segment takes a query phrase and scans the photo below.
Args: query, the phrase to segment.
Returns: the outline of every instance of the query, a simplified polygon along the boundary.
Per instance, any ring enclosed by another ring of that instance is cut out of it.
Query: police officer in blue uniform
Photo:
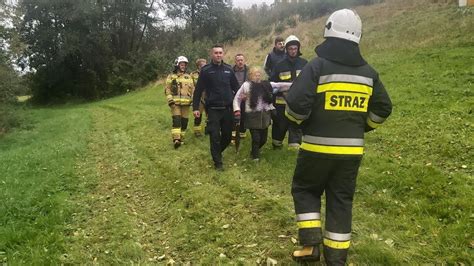
[[[193,113],[195,117],[200,117],[199,104],[203,91],[205,91],[205,97],[206,109],[208,116],[208,121],[207,130],[210,137],[210,149],[215,168],[215,170],[223,171],[222,153],[231,142],[232,129],[234,120],[232,108],[233,98],[239,88],[237,79],[231,66],[223,62],[224,50],[223,45],[217,44],[211,48],[211,62],[202,68],[198,80],[193,97]]]

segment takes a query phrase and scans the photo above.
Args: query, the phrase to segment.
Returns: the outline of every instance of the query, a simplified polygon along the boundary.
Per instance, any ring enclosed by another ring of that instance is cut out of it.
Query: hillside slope
[[[290,252],[295,246],[296,231],[290,187],[296,154],[288,150],[273,151],[269,145],[264,148],[261,161],[257,164],[249,160],[249,139],[243,140],[243,149],[238,155],[231,146],[224,154],[225,173],[213,171],[207,138],[196,138],[189,134],[185,145],[176,151],[172,147],[170,139],[171,120],[162,86],[157,85],[119,97],[91,104],[19,110],[32,126],[18,129],[0,139],[0,263],[19,264],[106,264],[131,263],[264,264],[270,258],[284,264],[291,264]],[[368,265],[429,264],[470,264],[474,261],[473,206],[473,119],[472,115],[474,71],[473,10],[433,4],[412,4],[408,1],[391,1],[386,4],[357,8],[364,22],[363,53],[379,72],[394,104],[394,113],[381,128],[367,135],[366,153],[360,171],[354,209],[353,238],[349,263]],[[313,54],[312,49],[321,39],[323,18],[287,30],[284,35],[294,33],[303,39],[303,52],[308,60]],[[271,45],[271,35],[253,40],[244,40],[229,48],[229,56],[242,49],[247,53],[251,62],[260,64],[269,46],[262,48],[261,41]]]

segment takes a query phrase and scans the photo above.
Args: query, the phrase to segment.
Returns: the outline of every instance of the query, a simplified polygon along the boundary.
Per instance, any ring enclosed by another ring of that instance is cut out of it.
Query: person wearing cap
[[[207,64],[207,60],[202,58],[198,58],[195,63],[197,69],[191,73],[191,75],[193,79],[193,84],[196,85],[199,77],[200,70]],[[198,137],[202,136],[202,130],[203,132],[202,125],[202,116],[198,116],[200,117],[194,118],[194,125],[193,130],[196,137]],[[201,114],[203,114],[205,110],[204,100],[205,96],[204,92],[200,100],[199,106],[199,110]],[[205,123],[207,124],[207,120]]]
[[[286,103],[285,98],[288,92],[289,91],[276,90],[274,97],[274,104],[276,111],[273,117],[272,132],[272,144],[275,149],[281,149],[287,130],[288,132],[288,150],[296,150],[299,148],[301,141],[301,131],[297,125],[291,123],[285,116],[285,109]],[[299,40],[295,35],[290,35],[285,41],[286,55],[284,59],[278,62],[274,68],[270,81],[277,82],[293,82],[298,76],[303,68],[307,64],[307,60],[300,57],[302,55],[300,51],[301,45]]]
[[[175,64],[173,72],[167,76],[165,86],[165,93],[169,108],[170,106],[172,117],[172,128],[171,132],[173,144],[175,149],[179,148],[184,142],[184,136],[188,123],[189,111],[192,99],[194,88],[194,84],[192,76],[187,73],[188,60],[185,56],[180,56],[175,60]]]
[[[351,240],[352,207],[358,171],[364,151],[364,133],[373,130],[382,124],[391,114],[392,104],[389,96],[378,74],[363,58],[359,49],[362,27],[361,19],[354,10],[342,9],[331,14],[325,24],[324,35],[325,41],[315,48],[317,56],[306,65],[299,76],[293,83],[286,99],[286,115],[292,121],[302,126],[303,136],[293,177],[292,190],[298,228],[299,243],[304,247],[293,252],[293,258],[298,261],[319,261],[322,244],[326,265],[345,265]],[[321,197],[324,193],[326,197],[324,235],[322,231],[321,214]]]
[[[281,61],[285,56],[285,47],[284,38],[280,36],[277,36],[274,41],[274,46],[272,50],[266,57],[264,63],[264,69],[268,77],[272,76],[273,69],[279,61]]]

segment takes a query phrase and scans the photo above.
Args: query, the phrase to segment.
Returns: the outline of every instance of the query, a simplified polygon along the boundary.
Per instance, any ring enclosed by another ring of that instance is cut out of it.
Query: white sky
[[[266,3],[269,5],[273,4],[274,2],[274,0],[233,0],[233,5],[234,7],[245,8],[249,8],[254,4],[260,5],[265,2]]]

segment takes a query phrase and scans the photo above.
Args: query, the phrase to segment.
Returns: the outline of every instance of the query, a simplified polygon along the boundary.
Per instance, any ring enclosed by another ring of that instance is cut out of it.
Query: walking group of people
[[[268,127],[272,124],[272,144],[275,149],[280,149],[288,130],[288,148],[299,150],[292,183],[292,192],[295,208],[299,241],[303,248],[293,252],[293,258],[298,261],[320,261],[322,245],[325,262],[329,265],[342,265],[346,262],[351,236],[352,206],[357,174],[364,151],[364,133],[373,130],[387,119],[392,109],[391,101],[376,71],[363,59],[359,49],[362,27],[361,19],[354,10],[342,9],[331,14],[324,27],[324,42],[315,48],[317,56],[309,62],[301,57],[301,44],[297,37],[292,35],[285,39],[276,37],[273,50],[265,59],[264,68],[246,66],[244,54],[236,54],[234,67],[223,62],[224,50],[223,45],[214,45],[211,50],[209,64],[203,59],[197,59],[198,72],[187,74],[188,59],[182,56],[177,58],[174,72],[167,77],[165,90],[172,115],[172,137],[175,149],[184,142],[184,133],[187,126],[189,109],[192,104],[194,119],[194,131],[198,136],[202,134],[201,124],[203,112],[207,114],[207,134],[209,134],[211,155],[217,170],[223,170],[222,153],[231,142],[234,124],[239,124],[242,130],[234,133],[245,135],[245,129],[249,129],[252,140],[251,156],[258,161],[260,148],[267,142]],[[321,228],[321,197],[324,192],[326,196],[326,214],[324,235]],[[270,78],[264,79],[265,73]]]
[[[180,55],[175,61],[175,70],[166,78],[165,92],[172,114],[172,139],[175,148],[179,148],[184,142],[185,132],[187,128],[190,106],[192,106],[194,117],[194,132],[196,136],[202,136],[202,115],[205,110],[207,117],[207,124],[205,132],[210,136],[212,158],[216,169],[223,170],[221,154],[236,136],[244,138],[248,129],[251,135],[252,143],[251,158],[259,161],[260,148],[267,142],[268,128],[272,123],[272,144],[275,149],[281,148],[287,131],[289,131],[289,149],[298,149],[301,143],[301,129],[291,123],[285,116],[285,108],[286,104],[284,98],[288,92],[292,82],[299,74],[307,61],[300,57],[300,43],[297,37],[291,35],[285,41],[280,37],[276,37],[274,50],[265,58],[265,71],[259,67],[248,67],[245,63],[245,57],[242,53],[235,55],[235,63],[233,67],[223,62],[224,50],[223,45],[214,45],[211,50],[209,65],[205,59],[196,60],[197,71],[187,74],[188,59]],[[235,123],[239,125],[239,132],[233,131]],[[265,74],[269,75],[269,80],[263,78]]]

